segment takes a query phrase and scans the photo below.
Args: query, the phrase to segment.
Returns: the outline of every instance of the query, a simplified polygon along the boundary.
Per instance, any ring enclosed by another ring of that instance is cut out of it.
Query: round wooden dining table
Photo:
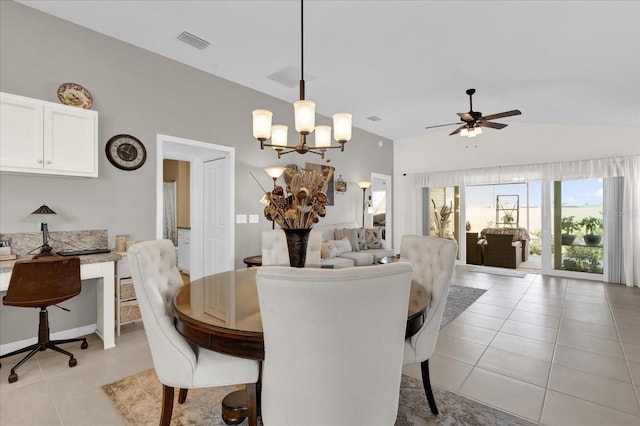
[[[198,346],[226,354],[260,361],[264,360],[264,344],[256,281],[256,273],[259,268],[254,267],[219,273],[194,280],[180,288],[174,296],[172,304],[175,328],[188,340]],[[410,337],[417,332],[424,323],[431,296],[427,290],[416,282],[412,282],[411,286],[407,320],[406,337]],[[223,420],[228,424],[237,424],[242,422],[247,415],[247,405],[244,391],[236,391],[226,396],[222,403]],[[257,425],[257,420],[249,417],[249,425]]]

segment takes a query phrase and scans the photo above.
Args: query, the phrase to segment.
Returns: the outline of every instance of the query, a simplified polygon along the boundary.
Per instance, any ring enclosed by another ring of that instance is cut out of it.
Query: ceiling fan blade
[[[519,110],[512,110],[510,111],[504,112],[490,115],[482,117],[481,120],[486,121],[492,120],[500,118],[508,117],[517,115],[521,115],[521,111]]]
[[[469,113],[457,113],[461,118],[462,120],[467,121],[473,121],[475,120],[473,116]]]
[[[467,127],[467,125],[465,124],[461,126],[449,134],[449,135],[453,135],[457,134],[463,129]]]
[[[477,123],[477,126],[486,127],[496,129],[501,129],[507,126],[507,124],[482,121]]]
[[[451,123],[447,124],[437,125],[425,127],[425,129],[428,129],[441,127],[454,125],[458,125],[461,123],[457,122],[455,123]]]

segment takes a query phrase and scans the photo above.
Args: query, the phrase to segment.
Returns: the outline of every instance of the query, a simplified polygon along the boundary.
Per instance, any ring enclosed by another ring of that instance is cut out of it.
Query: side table
[[[262,266],[262,256],[260,255],[254,255],[256,256],[252,256],[244,258],[243,261],[246,265],[247,267],[258,266]]]

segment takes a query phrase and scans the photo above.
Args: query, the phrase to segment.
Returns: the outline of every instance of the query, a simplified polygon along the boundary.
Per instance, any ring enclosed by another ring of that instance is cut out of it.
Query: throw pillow
[[[381,233],[380,228],[376,227],[372,228],[367,228],[365,231],[367,248],[371,249],[375,249],[382,248]]]
[[[365,230],[364,228],[359,228],[358,231],[358,244],[359,250],[364,250],[368,249]]]
[[[330,240],[332,241],[327,241],[322,243],[321,246],[321,258],[323,259],[327,259],[335,257],[339,254],[338,249],[334,241]]]
[[[338,252],[338,254],[340,254],[353,251],[349,240],[346,236],[343,239],[335,241],[334,242]]]
[[[358,238],[357,228],[348,229],[350,228],[344,228],[342,229],[335,229],[334,234],[336,240],[340,240],[346,237],[349,241],[353,251],[359,251]]]

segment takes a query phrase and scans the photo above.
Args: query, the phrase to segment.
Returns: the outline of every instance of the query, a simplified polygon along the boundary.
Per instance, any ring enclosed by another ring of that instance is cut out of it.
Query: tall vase
[[[305,266],[307,248],[309,236],[311,229],[283,229],[285,233],[287,242],[290,264],[291,267],[296,267],[301,268]]]

